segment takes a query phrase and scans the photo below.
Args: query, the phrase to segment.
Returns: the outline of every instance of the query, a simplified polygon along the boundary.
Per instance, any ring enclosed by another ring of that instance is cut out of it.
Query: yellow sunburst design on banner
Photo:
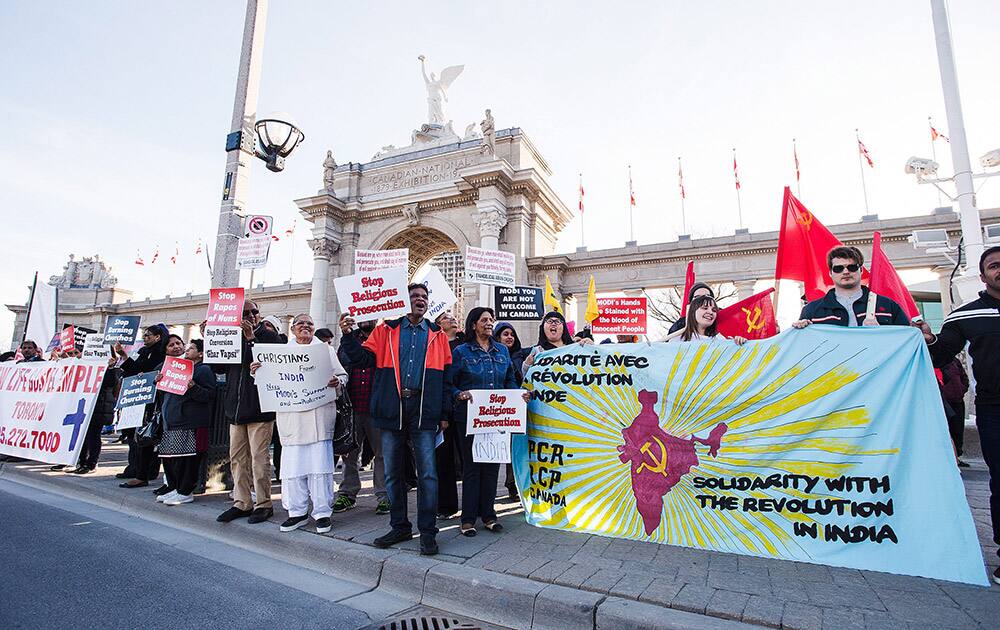
[[[545,403],[557,413],[530,413],[529,439],[565,445],[567,457],[559,467],[561,482],[546,504],[537,493],[529,505],[533,522],[545,526],[575,529],[611,536],[760,555],[800,555],[804,553],[791,534],[791,521],[812,522],[810,516],[799,513],[708,510],[700,507],[697,495],[724,495],[762,499],[833,499],[816,486],[810,494],[791,488],[748,491],[695,488],[695,477],[725,478],[782,474],[834,477],[846,474],[865,458],[891,454],[894,450],[865,450],[860,443],[871,420],[865,407],[843,407],[812,417],[799,417],[793,412],[832,395],[860,376],[849,364],[851,357],[829,368],[808,370],[833,350],[820,345],[780,373],[763,380],[779,351],[774,345],[751,344],[739,349],[731,344],[689,344],[673,358],[656,405],[660,428],[671,436],[684,439],[705,434],[723,422],[726,430],[716,457],[709,457],[709,446],[697,445],[697,463],[664,494],[660,524],[647,536],[633,491],[632,464],[619,458],[624,433],[641,412],[637,387],[630,385],[581,386],[538,382],[528,385],[538,390],[568,390],[567,401]],[[555,373],[596,374],[628,374],[632,371],[621,366],[597,368],[553,365],[545,368]],[[529,457],[533,477],[545,465]],[[568,495],[575,497],[564,507],[555,503]]]

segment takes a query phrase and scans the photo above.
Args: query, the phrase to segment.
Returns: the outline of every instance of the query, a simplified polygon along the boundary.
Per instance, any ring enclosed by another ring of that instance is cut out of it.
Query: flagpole
[[[631,166],[629,163],[628,168],[629,190],[629,214],[630,236],[629,240],[633,242],[635,241],[634,232],[634,226],[633,207],[632,200],[634,196],[632,185]]]
[[[290,256],[289,275],[289,284],[291,284],[293,274],[294,254],[295,250],[294,243],[294,235],[297,221],[293,220],[292,234],[290,236],[290,243],[292,248]]]
[[[799,164],[797,154],[796,138],[793,138],[793,153],[795,165],[796,181],[797,189],[796,196],[801,200],[800,178],[799,169]]]
[[[583,198],[582,193],[583,189],[582,184],[582,172],[579,175],[579,179],[578,198],[579,196],[578,209],[580,211],[581,227],[581,247],[585,247],[584,217]]]
[[[682,223],[682,229],[684,234],[688,233],[686,225],[685,199],[686,195],[683,186],[682,164],[681,158],[679,155],[678,160],[679,183],[681,188],[681,201]]]
[[[736,167],[736,149],[734,146],[733,151],[734,175],[736,182],[736,193],[738,205],[738,212],[739,226],[742,230],[743,225],[741,201],[740,188],[737,168]]]
[[[862,157],[860,147],[861,147],[861,143],[859,135],[859,131],[856,127],[856,149],[858,153],[859,167],[860,172],[866,211],[866,215],[870,215],[870,211],[865,181]]]
[[[935,141],[936,139],[933,132],[931,134],[931,139],[930,143],[932,151],[932,158],[934,162],[937,162],[936,154]],[[940,189],[937,189],[938,206],[943,206],[943,202],[942,195]],[[928,120],[929,130],[933,130],[932,120],[931,116],[928,116]]]

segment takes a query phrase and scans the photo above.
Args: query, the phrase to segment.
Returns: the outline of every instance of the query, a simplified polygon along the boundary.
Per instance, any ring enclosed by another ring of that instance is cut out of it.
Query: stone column
[[[747,280],[738,280],[734,282],[737,293],[737,300],[742,300],[753,296],[756,279],[749,279]]]
[[[315,323],[316,328],[327,327],[326,318],[327,314],[330,262],[340,248],[340,243],[328,238],[316,238],[307,241],[314,253],[314,267],[309,312]]]
[[[473,216],[480,233],[480,245],[481,249],[495,250],[499,249],[499,240],[500,232],[507,223],[505,196],[494,186],[487,186],[479,189],[479,197],[476,203],[476,211]],[[493,287],[488,285],[480,285],[478,305],[483,306],[492,306]]]
[[[932,270],[938,274],[939,282],[939,289],[941,298],[942,310],[943,316],[947,316],[951,311],[953,307],[950,292],[950,285],[952,268],[948,267],[936,267]]]

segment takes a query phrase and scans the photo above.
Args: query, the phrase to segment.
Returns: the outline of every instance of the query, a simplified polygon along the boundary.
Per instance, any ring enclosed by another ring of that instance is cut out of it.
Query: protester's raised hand
[[[254,375],[257,370],[261,367],[262,363],[258,361],[254,361],[249,366],[251,375]]]
[[[748,340],[745,338],[741,336],[734,336],[732,339],[736,345],[741,346],[745,344]]]
[[[187,389],[191,389],[195,384],[195,381],[192,379],[188,381],[187,385]]]
[[[346,334],[352,331],[355,325],[355,321],[353,317],[346,313],[342,313],[339,320],[339,325],[343,333]]]
[[[801,319],[791,323],[792,327],[798,329],[802,329],[810,325],[811,321],[807,319]]]
[[[207,324],[207,320],[203,320],[199,325],[199,329],[202,336],[203,338]]]
[[[594,340],[588,337],[582,337],[577,343],[582,346],[593,345],[595,344]]]
[[[530,402],[531,395],[531,391],[523,391],[522,394],[523,401],[527,403]]]
[[[115,354],[119,355],[120,357],[125,358],[127,355],[121,343],[120,342],[114,344],[112,348]]]
[[[244,319],[241,323],[241,327],[244,338],[248,341],[251,341],[255,339],[254,330],[253,324],[248,320]]]
[[[877,320],[877,318],[873,316],[871,317],[866,316],[863,320],[862,325],[865,326],[878,326],[880,325]]]
[[[154,381],[155,383],[159,383],[163,378],[163,376],[162,372],[160,373],[159,373],[155,376]]]
[[[920,320],[922,321],[917,321],[911,322],[911,326],[918,328],[921,331],[926,342],[930,343],[934,341],[935,337],[929,325],[926,321]]]

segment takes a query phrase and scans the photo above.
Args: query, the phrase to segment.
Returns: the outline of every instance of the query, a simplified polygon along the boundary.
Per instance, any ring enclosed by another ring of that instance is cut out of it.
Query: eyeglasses
[[[835,265],[831,266],[831,271],[834,273],[842,273],[845,269],[852,273],[856,272],[860,269],[860,265],[856,264],[850,264],[846,265]]]
[[[555,323],[562,324],[563,322],[564,321],[558,318],[553,317],[545,320],[544,323],[547,324]]]
[[[251,309],[253,310],[244,310],[243,313],[244,316],[251,315],[259,315],[260,311],[256,309]]]
[[[292,324],[293,329],[294,328],[299,327],[299,328],[303,327],[307,327],[311,328],[314,327],[314,322],[300,321]]]

